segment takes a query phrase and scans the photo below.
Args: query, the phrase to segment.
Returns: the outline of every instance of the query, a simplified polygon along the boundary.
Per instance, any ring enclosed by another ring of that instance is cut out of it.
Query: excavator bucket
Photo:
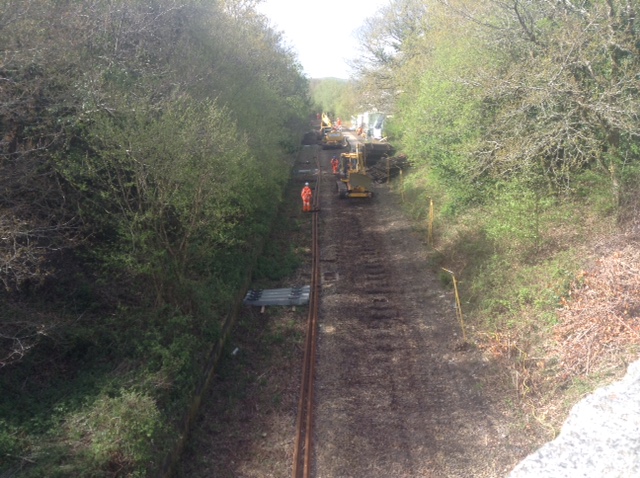
[[[348,179],[344,180],[344,179],[337,181],[338,192],[341,199],[350,198],[369,198],[373,196],[372,189],[372,179],[362,173],[350,172]]]

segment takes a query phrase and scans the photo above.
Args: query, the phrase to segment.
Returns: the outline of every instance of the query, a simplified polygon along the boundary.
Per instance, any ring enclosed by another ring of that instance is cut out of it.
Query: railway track
[[[314,385],[320,290],[321,283],[320,274],[319,221],[317,211],[312,213],[311,276],[309,310],[307,321],[307,327],[302,370],[302,376],[298,408],[293,458],[293,478],[307,478],[311,476],[313,444],[314,394]],[[322,174],[318,174],[314,189],[312,209],[316,211],[320,210],[321,184]],[[318,159],[318,171],[320,171],[320,164]]]
[[[312,182],[315,190],[313,207],[322,211],[304,217],[304,235],[310,222],[312,239],[298,239],[310,251],[299,278],[312,285],[308,310],[279,312],[271,316],[249,312],[233,344],[240,344],[240,355],[229,360],[243,374],[239,379],[221,376],[208,397],[201,438],[186,459],[181,477],[239,476],[256,477],[292,475],[296,478],[331,478],[342,477],[393,478],[436,477],[463,478],[500,478],[527,450],[509,434],[509,412],[504,413],[500,395],[485,393],[501,383],[497,372],[478,350],[461,348],[452,292],[442,288],[412,223],[402,215],[398,196],[390,193],[388,185],[376,184],[374,198],[340,199],[328,159],[336,152],[307,149],[299,164],[301,169],[295,183]],[[290,199],[299,205],[299,188]],[[304,347],[300,346],[300,335],[304,335]]]
[[[388,259],[380,249],[381,242],[376,234],[343,234],[337,248],[330,246],[334,241],[325,235],[330,252],[323,255],[321,249],[320,216],[314,212],[311,223],[312,230],[311,251],[312,255],[311,270],[311,289],[297,418],[294,444],[292,478],[308,478],[312,476],[314,464],[315,370],[321,301],[322,273],[320,265],[321,260],[328,264],[325,280],[331,289],[331,280],[339,275],[349,283],[349,293],[364,299],[357,312],[353,315],[359,323],[364,324],[369,331],[368,335],[374,337],[372,355],[383,362],[396,347],[391,344],[411,341],[403,327],[403,320],[393,298],[399,294],[390,280],[391,272],[387,265]],[[358,231],[366,230],[367,215],[363,209],[371,209],[371,200],[339,200],[334,184],[336,180],[329,172],[329,158],[335,152],[321,152],[317,158],[318,173],[314,189],[313,210],[320,210],[321,202],[326,206],[324,219],[333,214],[339,214],[339,222],[345,230]],[[349,264],[349,270],[332,272],[332,267]],[[374,380],[385,380],[388,370],[381,368],[382,375]],[[411,441],[405,436],[406,443]]]
[[[317,405],[315,389],[317,343],[321,325],[319,321],[322,308],[323,320],[328,325],[336,313],[345,317],[340,326],[346,340],[335,355],[348,367],[342,370],[324,371],[323,375],[339,377],[341,391],[367,390],[357,402],[360,410],[341,410],[355,415],[363,424],[370,420],[371,411],[381,407],[390,400],[393,405],[387,416],[401,423],[396,430],[389,429],[389,433],[402,450],[402,461],[412,463],[412,441],[421,434],[408,424],[403,416],[406,409],[398,406],[405,403],[409,408],[428,409],[417,387],[410,383],[420,372],[411,365],[416,361],[414,351],[419,348],[420,334],[414,323],[403,314],[401,303],[406,290],[398,283],[381,233],[372,229],[376,212],[376,202],[369,199],[339,199],[335,185],[336,178],[329,172],[329,159],[333,152],[321,152],[318,156],[318,175],[315,188],[313,209],[318,210],[322,204],[322,214],[314,214],[312,221],[312,255],[311,290],[293,459],[293,478],[311,478],[317,464],[314,443],[315,406],[330,403],[324,399]],[[385,439],[384,432],[367,439],[383,448]],[[338,312],[334,311],[330,303],[323,305],[323,300],[331,302],[331,297],[339,297]],[[345,398],[339,391],[334,403],[341,403]],[[402,376],[398,377],[398,364],[403,364]],[[378,452],[364,448],[365,456]],[[329,230],[320,231],[320,220]],[[320,444],[321,450],[326,450],[326,444]],[[341,469],[343,474],[354,470]],[[322,366],[332,362],[330,357]],[[356,471],[361,465],[354,463]],[[326,420],[324,413],[320,419]]]

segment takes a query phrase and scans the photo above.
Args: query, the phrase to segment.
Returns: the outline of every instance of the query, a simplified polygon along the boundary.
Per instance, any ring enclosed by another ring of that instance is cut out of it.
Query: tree
[[[158,475],[162,455],[181,433],[176,416],[193,394],[212,343],[217,339],[221,321],[232,307],[271,225],[290,171],[290,156],[308,122],[308,85],[295,58],[254,8],[256,1],[94,0],[0,0],[0,282],[0,389],[0,410],[12,410],[0,417],[0,467],[10,473],[28,463],[30,475],[102,475],[112,469],[125,476]],[[130,408],[132,399],[138,406],[134,422],[121,421],[121,410]]]
[[[485,80],[487,91],[486,101],[499,111],[488,142],[492,148],[481,151],[487,167],[499,174],[511,174],[523,169],[535,169],[557,188],[570,188],[575,174],[587,168],[597,167],[610,174],[614,198],[619,198],[619,170],[637,161],[634,149],[637,142],[636,124],[640,112],[637,91],[640,86],[638,76],[638,33],[635,21],[635,9],[632,2],[610,0],[606,2],[590,2],[581,4],[513,1],[498,3],[500,15],[494,37],[497,45],[512,62],[505,63],[499,77],[490,74]]]
[[[173,259],[177,277],[185,276],[201,233],[187,228],[202,222],[205,211],[212,227],[228,236],[227,244],[234,244],[242,234],[238,217],[247,217],[277,200],[289,168],[282,152],[296,143],[308,113],[307,84],[292,53],[283,46],[281,36],[268,28],[265,19],[252,10],[253,2],[177,3],[171,0],[61,2],[46,0],[4,1],[0,13],[0,121],[3,133],[0,144],[0,282],[4,287],[2,300],[13,301],[20,294],[42,296],[42,290],[68,297],[76,288],[72,281],[95,283],[101,261],[114,264],[114,257],[120,257],[121,274],[143,274],[141,268],[131,267],[146,250],[156,272]],[[3,317],[0,334],[7,336],[7,348],[11,351],[16,337],[39,337],[65,319],[51,317],[51,321],[13,321],[19,311],[14,308]],[[206,171],[214,165],[222,172],[222,165],[234,166],[226,176],[202,175],[191,188],[180,189],[170,178]],[[223,177],[231,189],[250,179],[252,195],[211,193]],[[177,220],[186,233],[183,246],[167,240]],[[95,292],[97,300],[112,301],[114,288]],[[137,294],[127,280],[119,292]],[[178,198],[191,190],[191,199]],[[168,290],[158,283],[155,290]],[[130,261],[122,260],[131,251]],[[206,241],[197,245],[206,249]]]
[[[353,62],[361,98],[361,107],[365,110],[373,108],[387,112],[393,112],[395,103],[404,82],[402,75],[403,66],[420,53],[414,46],[428,33],[431,9],[428,3],[421,0],[395,0],[384,7],[374,16],[366,20],[358,33],[359,44],[363,55]]]
[[[351,83],[347,80],[332,78],[325,78],[323,79],[312,79],[310,83],[310,93],[313,103],[321,110],[328,113],[333,117],[349,117],[355,112],[352,103],[352,96]]]

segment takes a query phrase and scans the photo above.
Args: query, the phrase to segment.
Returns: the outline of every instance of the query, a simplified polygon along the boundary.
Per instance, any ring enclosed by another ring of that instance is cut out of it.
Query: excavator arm
[[[322,127],[332,127],[332,123],[327,114],[323,112],[322,115]]]
[[[360,149],[359,145],[356,145],[356,151],[349,153],[342,153],[340,157],[342,166],[343,176],[337,182],[338,193],[340,198],[369,198],[373,196],[372,186],[373,180],[366,174],[365,163],[365,156],[363,150]]]

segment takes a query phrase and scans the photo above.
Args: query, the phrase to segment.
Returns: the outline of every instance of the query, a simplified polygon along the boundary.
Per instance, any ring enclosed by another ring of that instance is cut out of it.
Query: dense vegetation
[[[287,158],[306,127],[309,87],[293,56],[253,7],[257,0],[206,1],[140,0],[0,0],[0,455],[0,472],[25,476],[154,476],[178,437],[180,420],[198,383],[204,361],[225,317],[233,308],[269,229],[289,174]],[[354,82],[328,79],[311,83],[314,105],[343,118],[374,108],[392,114],[390,139],[414,164],[402,185],[408,211],[419,221],[426,219],[430,199],[435,202],[434,263],[454,271],[460,280],[463,309],[476,344],[510,360],[518,398],[540,417],[546,398],[560,389],[576,390],[616,346],[622,349],[638,341],[638,280],[612,285],[607,299],[622,298],[606,311],[616,328],[557,309],[580,295],[579,286],[597,276],[580,274],[594,242],[606,258],[608,238],[617,233],[636,233],[640,175],[640,144],[637,126],[640,112],[640,39],[633,0],[392,0],[359,32],[365,50],[356,65]],[[568,337],[578,337],[590,347],[588,354]],[[609,348],[593,356],[598,340]],[[637,262],[619,268],[637,271]]]
[[[319,79],[310,79],[310,94],[316,110],[326,112],[330,118],[335,119],[339,117],[344,119],[348,118],[357,111],[355,100],[357,96],[353,88],[353,82],[341,79],[333,78],[323,78]]]
[[[202,373],[203,364],[226,317],[234,307],[271,224],[289,174],[287,155],[295,149],[308,120],[308,83],[294,57],[250,1],[97,0],[75,1],[38,0],[0,1],[0,390],[0,474],[27,476],[155,476],[180,436],[179,426]]]
[[[626,0],[529,1],[515,0],[393,0],[359,30],[364,51],[355,71],[363,109],[372,102],[378,109],[392,114],[390,140],[410,156],[413,166],[403,185],[408,210],[420,221],[426,220],[431,199],[435,205],[434,247],[437,263],[454,271],[460,280],[463,308],[477,344],[500,356],[512,360],[512,379],[521,401],[535,408],[557,392],[625,362],[624,354],[639,343],[638,281],[614,275],[607,257],[622,243],[632,244],[638,229],[637,212],[640,189],[640,138],[637,127],[640,114],[640,31],[637,20],[637,2]],[[600,286],[618,291],[597,296],[610,302],[606,314],[580,315],[584,307],[574,307],[571,320],[557,310],[581,296],[580,285],[599,270],[612,271]],[[619,271],[638,270],[632,254],[618,252]],[[546,416],[537,409],[535,417]]]

